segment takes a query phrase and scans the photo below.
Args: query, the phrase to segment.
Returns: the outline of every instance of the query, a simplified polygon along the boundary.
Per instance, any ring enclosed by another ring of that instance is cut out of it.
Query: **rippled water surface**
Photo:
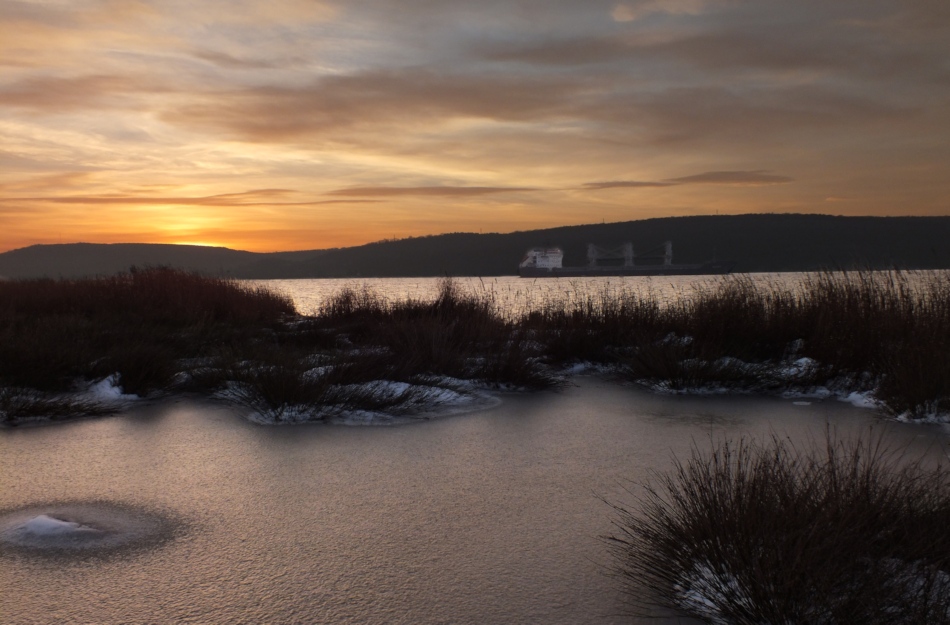
[[[787,288],[794,291],[806,280],[815,279],[817,274],[790,272],[786,273],[765,273],[722,276],[680,276],[541,278],[525,279],[514,276],[484,278],[453,278],[454,283],[464,292],[490,297],[502,311],[516,314],[554,303],[584,301],[591,297],[596,303],[605,295],[611,296],[623,293],[656,298],[660,303],[694,295],[698,289],[714,288],[724,280],[748,279],[757,286]],[[414,278],[306,279],[251,281],[285,293],[293,299],[299,311],[305,314],[313,313],[331,296],[346,288],[359,289],[366,288],[392,301],[435,298],[443,279],[420,277]],[[873,272],[878,279],[888,280],[898,276],[912,285],[924,286],[934,277],[950,280],[950,271],[913,271],[899,273]]]
[[[487,278],[453,278],[454,283],[464,292],[490,296],[502,310],[515,313],[536,308],[552,302],[584,300],[587,296],[598,298],[603,294],[631,293],[656,294],[662,302],[692,292],[696,288],[714,286],[727,277],[717,276],[616,277],[523,279],[513,275]],[[291,295],[301,313],[313,313],[329,297],[346,288],[359,289],[367,288],[393,301],[434,298],[444,280],[440,278],[420,277],[415,278],[313,279],[270,280],[250,281]],[[785,274],[755,274],[752,279],[764,283],[774,282],[796,284],[803,274],[789,273]]]
[[[692,440],[702,447],[723,436],[785,434],[797,441],[821,436],[828,420],[845,432],[863,431],[875,421],[872,413],[834,400],[801,405],[780,398],[664,397],[587,376],[558,392],[503,396],[501,405],[486,411],[395,427],[294,426],[264,427],[249,424],[233,408],[184,398],[137,408],[121,416],[50,426],[0,431],[0,511],[60,502],[107,502],[155,512],[178,523],[174,538],[155,547],[101,559],[0,552],[0,620],[7,625],[34,623],[584,623],[693,622],[672,617],[644,622],[625,614],[623,597],[605,572],[609,563],[601,536],[611,531],[611,512],[603,500],[632,502],[629,482],[670,466],[671,453],[686,455]],[[889,425],[890,438],[939,456],[944,453],[948,436],[933,427]]]

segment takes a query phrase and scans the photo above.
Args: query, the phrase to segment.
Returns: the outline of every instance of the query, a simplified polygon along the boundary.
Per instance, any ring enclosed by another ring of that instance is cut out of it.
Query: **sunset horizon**
[[[787,1],[677,0],[488,3],[440,2],[347,2],[300,0],[192,4],[133,0],[7,1],[0,10],[0,251],[59,242],[200,244],[258,251],[321,249],[452,232],[499,232],[675,216],[766,213],[833,214],[851,216],[950,216],[950,45],[944,35],[950,16],[927,0],[824,3]]]
[[[615,225],[620,226],[632,223],[656,220],[697,217],[718,218],[764,217],[780,216],[793,217],[842,218],[911,218],[946,217],[942,215],[838,215],[830,213],[753,213],[742,214],[725,214],[662,216],[610,222],[603,221],[574,224],[555,224],[545,225],[534,228],[522,228],[510,230],[453,230],[442,232],[411,234],[361,241],[349,244],[320,247],[305,247],[277,249],[253,248],[255,239],[249,239],[246,247],[194,240],[67,240],[33,243],[0,251],[0,255],[36,246],[107,245],[160,245],[185,246],[225,249],[241,252],[251,252],[257,254],[274,254],[313,251],[336,250],[391,243],[408,242],[413,240],[456,235],[490,235],[503,236],[540,231]]]

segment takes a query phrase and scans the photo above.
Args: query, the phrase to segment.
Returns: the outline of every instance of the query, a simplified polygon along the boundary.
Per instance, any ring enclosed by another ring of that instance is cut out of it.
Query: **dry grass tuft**
[[[648,484],[635,509],[615,504],[617,533],[607,539],[616,561],[616,573],[643,606],[652,602],[684,610],[715,624],[814,623],[831,625],[851,623],[950,624],[950,475],[943,469],[930,469],[883,445],[881,436],[844,442],[829,436],[824,448],[798,449],[775,436],[767,445],[744,439],[736,443],[723,443],[707,454],[694,448],[690,458]]]

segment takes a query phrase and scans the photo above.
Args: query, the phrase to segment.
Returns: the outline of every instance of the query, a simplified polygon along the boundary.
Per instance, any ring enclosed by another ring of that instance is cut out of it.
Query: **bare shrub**
[[[615,560],[617,574],[640,605],[659,604],[683,610],[714,623],[756,624],[769,623],[920,623],[937,624],[950,622],[950,481],[945,469],[929,469],[882,444],[882,436],[844,442],[829,435],[824,448],[799,449],[775,436],[767,445],[744,439],[736,443],[724,442],[707,454],[694,447],[687,462],[677,461],[671,474],[654,476],[635,507],[616,505],[616,535],[606,538]]]
[[[116,408],[96,401],[61,395],[45,393],[33,389],[13,388],[0,388],[0,424],[10,426],[40,419],[60,420],[84,416],[99,416],[116,412]]]

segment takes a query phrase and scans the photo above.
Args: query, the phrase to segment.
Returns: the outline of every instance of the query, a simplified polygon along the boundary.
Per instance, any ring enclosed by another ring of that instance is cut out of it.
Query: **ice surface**
[[[17,528],[24,532],[37,536],[61,536],[83,532],[96,531],[95,529],[73,522],[62,520],[43,514],[32,518]]]
[[[173,527],[165,517],[121,504],[103,502],[69,503],[30,506],[0,514],[0,548],[24,548],[32,551],[67,552],[92,551],[101,552],[169,537]]]

